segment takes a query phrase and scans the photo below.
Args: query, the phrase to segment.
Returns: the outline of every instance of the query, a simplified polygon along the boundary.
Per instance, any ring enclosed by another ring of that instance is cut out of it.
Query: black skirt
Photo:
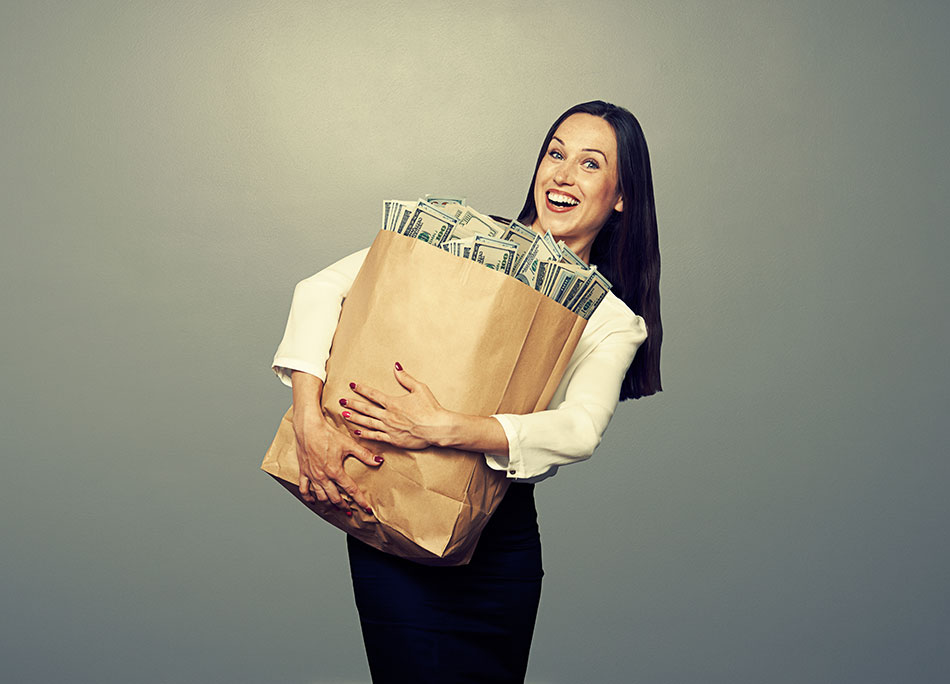
[[[500,684],[523,682],[540,596],[542,575],[541,552],[532,484],[514,483],[485,528],[469,565],[456,567],[425,566],[378,551],[348,535],[350,568],[365,647],[374,684],[404,682],[450,684],[467,682]]]

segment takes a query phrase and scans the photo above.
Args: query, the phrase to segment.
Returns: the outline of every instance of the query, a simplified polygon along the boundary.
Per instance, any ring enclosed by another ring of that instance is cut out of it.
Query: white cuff
[[[325,383],[326,377],[326,371],[325,364],[321,365],[308,361],[286,357],[275,357],[273,361],[272,369],[284,385],[292,386],[291,377],[293,371],[301,371],[315,376]]]
[[[517,436],[517,430],[507,415],[493,415],[492,417],[500,423],[505,433],[509,447],[508,456],[495,454],[485,454],[486,462],[492,469],[505,471],[508,478],[513,479],[523,478],[525,474],[522,454]]]

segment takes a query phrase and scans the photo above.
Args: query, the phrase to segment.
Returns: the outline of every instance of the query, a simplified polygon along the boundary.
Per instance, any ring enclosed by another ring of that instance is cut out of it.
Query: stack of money
[[[596,268],[588,265],[562,241],[556,241],[550,232],[542,235],[516,221],[502,223],[467,206],[465,198],[427,196],[416,201],[386,200],[383,204],[382,228],[424,241],[461,258],[474,261],[513,277],[554,300],[585,319],[589,318],[611,288],[610,283]]]

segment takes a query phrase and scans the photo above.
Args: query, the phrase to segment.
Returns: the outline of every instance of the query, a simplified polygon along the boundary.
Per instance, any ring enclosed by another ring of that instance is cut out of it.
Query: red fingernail
[[[355,390],[356,386],[356,383],[352,382],[350,382],[349,385],[350,389]]]
[[[347,405],[347,401],[345,398],[341,398],[340,400],[339,398],[339,403],[341,406],[345,406]]]
[[[372,515],[373,513],[373,512],[371,508],[366,508],[365,510],[367,514]]]
[[[343,411],[342,414],[343,417],[348,419],[350,416],[351,415],[349,411]]]
[[[361,435],[361,430],[357,429],[355,431],[354,429],[354,434],[357,435]]]
[[[348,510],[347,509],[346,514],[349,517],[353,516],[352,515],[352,511]]]
[[[395,364],[395,366],[396,370],[401,371],[404,369],[398,361]]]
[[[380,456],[375,456],[374,460],[378,463],[382,463],[384,462],[384,458]]]

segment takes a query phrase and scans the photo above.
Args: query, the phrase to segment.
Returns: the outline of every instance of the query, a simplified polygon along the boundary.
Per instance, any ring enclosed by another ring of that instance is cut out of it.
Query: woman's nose
[[[554,182],[560,185],[570,184],[573,178],[573,174],[568,164],[563,164],[558,166],[554,176]]]

